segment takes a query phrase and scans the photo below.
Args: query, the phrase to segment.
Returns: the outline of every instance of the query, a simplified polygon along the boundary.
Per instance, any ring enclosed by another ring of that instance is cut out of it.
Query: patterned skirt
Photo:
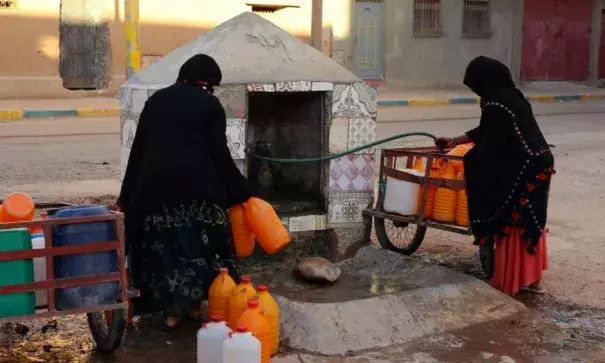
[[[129,270],[131,278],[135,286],[141,293],[141,297],[134,300],[134,314],[151,313],[162,310],[166,316],[181,316],[198,311],[202,300],[206,300],[209,288],[221,267],[226,267],[237,281],[240,275],[239,266],[230,236],[230,226],[226,210],[211,203],[196,200],[159,206],[158,210],[142,217],[135,234],[137,240],[129,242],[130,248]]]

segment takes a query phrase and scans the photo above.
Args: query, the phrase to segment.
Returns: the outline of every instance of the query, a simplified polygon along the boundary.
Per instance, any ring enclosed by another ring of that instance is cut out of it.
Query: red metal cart
[[[5,252],[0,252],[0,262],[4,262],[42,257],[46,258],[46,266],[47,280],[23,284],[4,286],[0,286],[0,295],[41,290],[47,290],[48,306],[43,309],[38,309],[35,314],[11,317],[1,318],[0,323],[15,321],[22,321],[86,313],[93,338],[99,351],[110,352],[120,347],[122,343],[128,319],[127,311],[129,299],[138,296],[138,292],[134,290],[129,290],[124,241],[124,219],[121,213],[114,212],[103,216],[67,218],[52,218],[30,222],[0,223],[0,229],[27,228],[41,226],[44,234],[46,248]],[[55,279],[54,274],[54,256],[60,256],[93,253],[107,251],[117,251],[118,264],[119,268],[117,272],[73,278],[67,278]],[[119,281],[120,292],[118,300],[113,304],[66,310],[57,310],[55,304],[55,289],[91,285]],[[117,233],[117,241],[95,242],[83,245],[60,247],[53,247],[52,232],[52,227],[57,225],[86,223],[110,221],[114,223]],[[53,209],[68,206],[68,204],[36,204],[37,209]]]

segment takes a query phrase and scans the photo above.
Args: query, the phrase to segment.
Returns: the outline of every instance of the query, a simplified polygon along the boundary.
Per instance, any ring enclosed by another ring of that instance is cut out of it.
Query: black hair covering
[[[473,92],[482,97],[491,92],[503,89],[516,89],[511,73],[507,66],[497,60],[483,56],[478,56],[471,61],[467,67],[465,74],[463,83],[470,88]]]
[[[177,80],[178,83],[185,83],[200,84],[205,86],[210,90],[219,85],[222,79],[222,73],[218,64],[213,57],[203,54],[198,54],[188,59],[182,66],[181,66]]]

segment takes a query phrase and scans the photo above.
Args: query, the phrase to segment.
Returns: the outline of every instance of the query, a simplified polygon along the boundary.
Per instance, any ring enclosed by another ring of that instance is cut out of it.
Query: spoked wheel
[[[120,309],[104,312],[98,312],[88,313],[87,316],[90,329],[94,340],[97,346],[97,350],[101,352],[112,352],[121,347],[124,337],[127,324],[127,313],[125,309]]]
[[[411,223],[394,221],[382,218],[374,218],[375,229],[378,240],[382,248],[406,255],[411,255],[420,247],[425,235],[427,227]]]

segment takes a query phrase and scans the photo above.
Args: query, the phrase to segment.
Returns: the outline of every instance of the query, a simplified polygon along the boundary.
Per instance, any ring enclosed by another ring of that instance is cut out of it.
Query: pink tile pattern
[[[334,191],[372,191],[374,186],[374,181],[376,174],[376,169],[374,165],[374,155],[368,154],[351,154],[340,158],[332,160],[330,164],[329,190]]]

